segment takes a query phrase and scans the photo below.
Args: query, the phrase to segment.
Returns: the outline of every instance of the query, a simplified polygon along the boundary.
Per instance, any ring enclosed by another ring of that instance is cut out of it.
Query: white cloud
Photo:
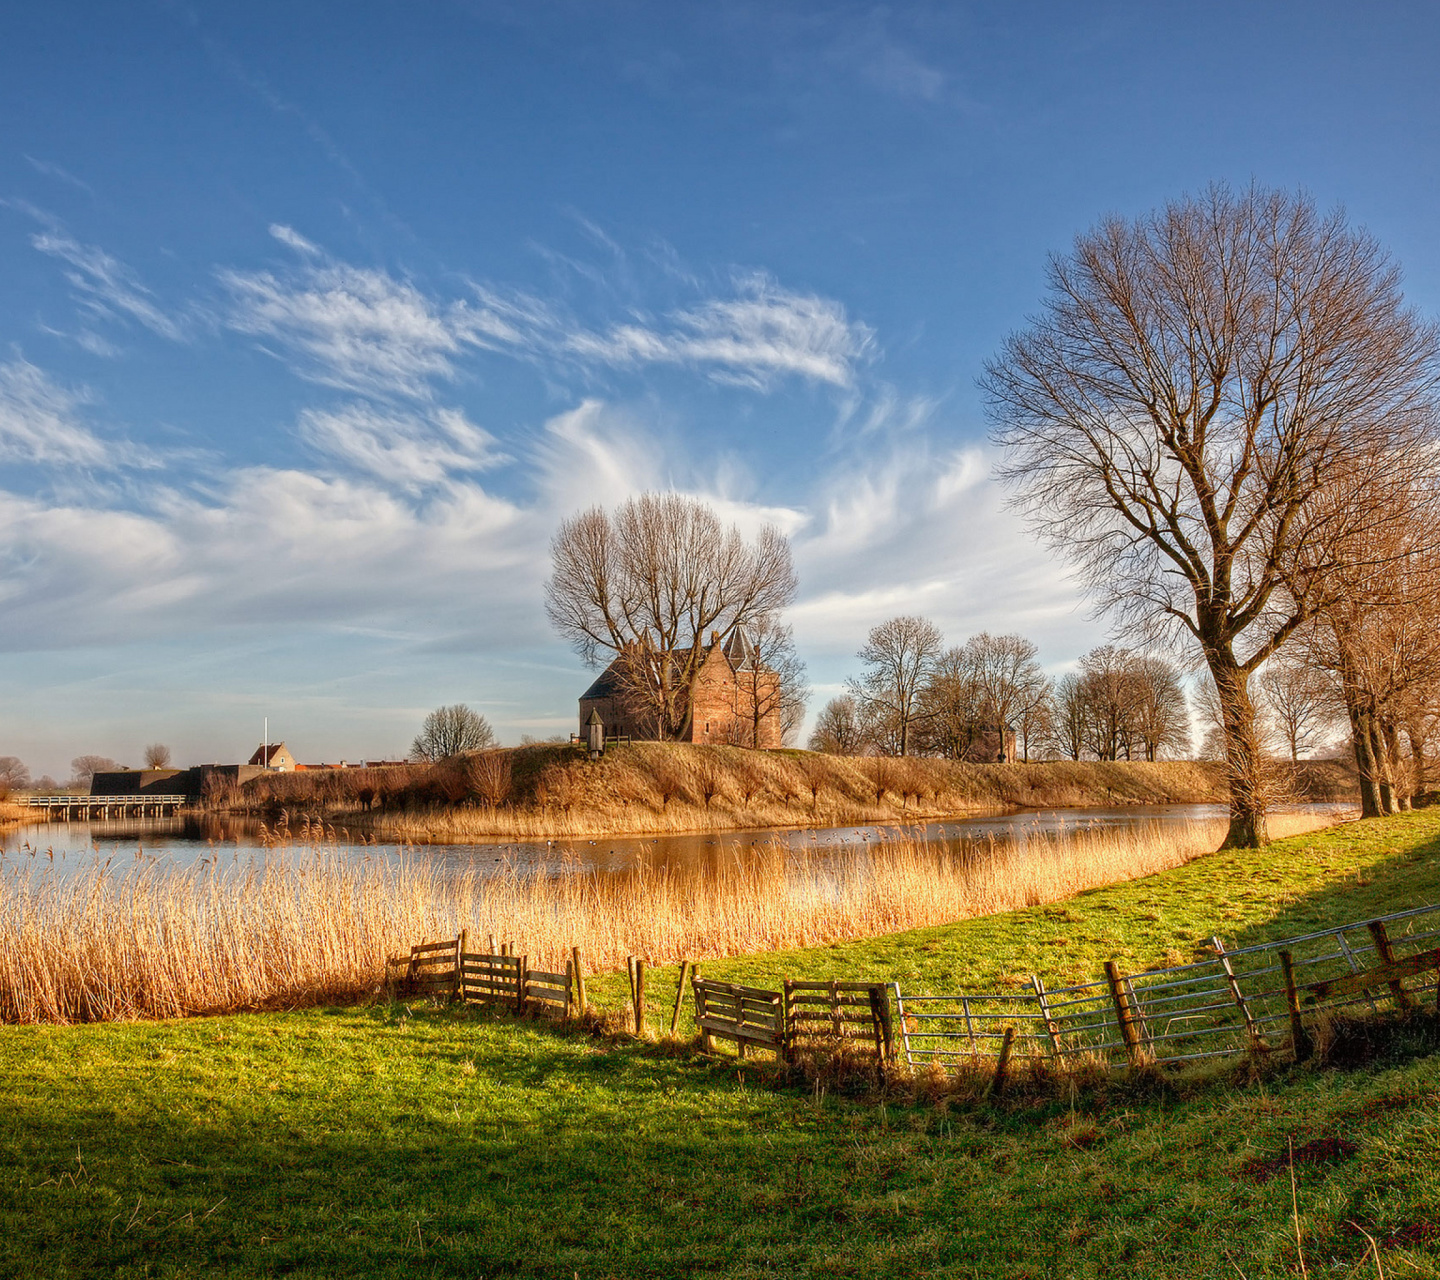
[[[281,243],[298,252],[311,256],[319,256],[322,252],[317,245],[307,239],[291,227],[281,224],[272,224],[268,229],[271,236]]]
[[[49,465],[110,466],[115,460],[110,447],[76,419],[76,412],[90,400],[87,393],[67,390],[54,383],[43,371],[20,358],[0,366],[0,459]]]
[[[47,229],[33,234],[30,241],[36,249],[68,264],[67,279],[80,294],[83,307],[93,314],[108,319],[129,319],[137,322],[160,336],[173,341],[183,341],[184,334],[179,324],[159,307],[152,293],[128,266],[97,247],[81,244],[52,219],[35,211],[47,225]]]
[[[787,289],[766,274],[752,273],[736,278],[730,296],[709,297],[655,319],[638,314],[622,322],[586,324],[557,305],[528,292],[474,286],[474,300],[441,298],[385,271],[337,262],[292,229],[278,224],[269,229],[276,240],[295,250],[305,261],[284,271],[222,271],[219,277],[231,295],[226,322],[233,329],[275,343],[297,374],[319,383],[369,395],[429,400],[436,382],[455,380],[463,360],[477,350],[505,353],[517,359],[579,367],[629,369],[660,364],[688,367],[716,381],[765,391],[789,377],[841,388],[853,386],[858,366],[871,355],[875,336],[866,325],[850,320],[840,302]]]
[[[352,626],[378,621],[430,634],[467,618],[484,622],[488,644],[501,645],[543,626],[537,607],[516,607],[538,591],[544,544],[527,513],[471,484],[460,484],[426,502],[408,502],[378,485],[257,466],[238,471],[225,488],[204,497],[157,489],[143,512],[106,509],[9,495],[0,505],[0,598],[0,647],[14,652],[181,634],[198,638],[226,627],[269,626],[290,634],[325,623]]]
[[[937,453],[923,436],[897,442],[887,455],[840,464],[820,479],[811,500],[812,520],[794,539],[802,596],[792,613],[798,637],[813,654],[843,655],[857,650],[869,628],[896,614],[920,613],[932,618],[954,644],[979,631],[1026,633],[1048,652],[1070,653],[1083,636],[1086,649],[1099,640],[1104,628],[1088,620],[1078,588],[1066,577],[1065,569],[1029,535],[1018,516],[1005,508],[1003,493],[991,475],[989,452],[976,448]]]
[[[871,349],[874,335],[865,325],[849,321],[841,304],[829,299],[785,290],[767,275],[751,275],[740,281],[734,298],[711,299],[668,316],[668,326],[625,324],[598,333],[577,330],[561,337],[560,348],[580,358],[615,365],[669,363],[707,368],[715,379],[765,390],[779,377],[792,376],[845,388],[852,383],[856,365]]]
[[[335,264],[303,268],[297,279],[264,272],[223,271],[220,278],[233,297],[226,323],[240,332],[275,340],[283,348],[296,372],[310,380],[351,391],[429,399],[432,381],[455,377],[454,360],[465,343],[464,304],[439,304],[409,282],[397,280],[384,271]]]
[[[300,419],[300,435],[317,450],[409,490],[442,482],[454,473],[484,471],[506,460],[491,434],[469,421],[461,411],[451,408],[433,410],[423,414],[379,408],[365,403],[354,403],[333,411],[303,410]]]

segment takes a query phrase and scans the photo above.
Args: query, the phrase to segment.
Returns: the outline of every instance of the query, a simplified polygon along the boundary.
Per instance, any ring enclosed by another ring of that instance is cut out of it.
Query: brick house
[[[248,763],[252,766],[266,767],[275,771],[292,771],[296,769],[296,761],[283,742],[258,746]]]
[[[712,631],[710,643],[704,647],[694,688],[689,736],[683,740],[698,743],[753,746],[769,750],[783,745],[778,675],[760,660],[749,638],[738,630],[722,641],[719,632]],[[624,737],[653,740],[659,737],[652,714],[627,699],[622,677],[623,659],[618,656],[579,698],[579,729],[583,739],[591,713],[598,710],[607,738]],[[685,649],[675,653],[677,676],[692,651]]]

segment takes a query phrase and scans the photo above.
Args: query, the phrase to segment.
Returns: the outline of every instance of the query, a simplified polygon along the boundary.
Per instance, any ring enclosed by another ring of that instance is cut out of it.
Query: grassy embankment
[[[1440,1059],[1397,1051],[1361,1070],[1279,1069],[1261,1084],[1219,1080],[1183,1091],[1136,1087],[1042,1104],[950,1107],[856,1100],[759,1083],[756,1068],[709,1063],[656,1046],[597,1042],[576,1031],[418,1005],[334,1008],[164,1023],[0,1029],[0,1275],[193,1275],[874,1276],[1275,1277],[1301,1274],[1296,1228],[1309,1275],[1406,1277],[1440,1275]],[[1087,975],[1110,955],[1141,965],[1217,932],[1240,944],[1440,899],[1440,814],[1418,813],[1285,841],[1264,851],[1216,854],[1151,878],[1083,893],[1069,901],[902,935],[711,965],[710,973],[771,979],[783,973],[888,975],[933,990],[1025,971]]]
[[[581,947],[588,966],[619,967],[629,953],[657,962],[710,958],[874,936],[1064,898],[1081,890],[1174,867],[1217,846],[1226,824],[1214,821],[1176,828],[1078,831],[1067,837],[1034,835],[1020,845],[975,844],[959,855],[908,839],[836,850],[755,846],[697,865],[636,865],[619,873],[571,868],[560,874],[509,866],[457,874],[420,849],[399,857],[361,856],[327,847],[276,850],[261,863],[216,860],[180,870],[137,854],[119,869],[111,861],[76,872],[39,850],[0,863],[0,1021],[84,1021],[224,1012],[365,997],[378,987],[386,955],[402,954],[414,943],[469,930],[477,946],[508,939],[539,968],[560,969],[572,946]],[[1275,821],[1301,831],[1326,822],[1317,815],[1287,815]]]
[[[1037,808],[1225,801],[1223,767],[1212,762],[1060,762],[1041,764],[978,765],[919,758],[850,758],[790,750],[769,752],[682,744],[638,743],[610,748],[601,760],[589,763],[579,747],[547,745],[491,752],[429,766],[302,773],[265,777],[247,784],[235,804],[253,811],[305,814],[390,839],[544,838],[910,822],[968,813]],[[1330,761],[1279,767],[1281,783],[1296,799],[1348,799],[1356,792],[1350,771]]]

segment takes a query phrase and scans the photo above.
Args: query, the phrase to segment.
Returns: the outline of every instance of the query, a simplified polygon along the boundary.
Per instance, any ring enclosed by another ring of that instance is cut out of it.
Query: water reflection
[[[385,858],[406,852],[456,870],[484,870],[510,864],[525,869],[618,871],[639,866],[676,869],[730,866],[749,851],[775,848],[824,854],[904,836],[960,854],[985,846],[1018,843],[1037,834],[1093,832],[1118,829],[1159,829],[1227,817],[1226,806],[1192,804],[1022,811],[908,825],[758,830],[674,835],[412,845],[377,841],[337,829],[324,842],[356,858]],[[268,831],[258,819],[223,817],[178,817],[35,824],[18,828],[0,837],[0,865],[48,865],[63,873],[85,871],[108,860],[113,870],[122,871],[138,862],[161,861],[183,866],[259,863],[268,856],[271,841]],[[1356,808],[1342,803],[1292,806],[1286,811],[1351,816]],[[291,831],[291,840],[306,843],[299,832]]]

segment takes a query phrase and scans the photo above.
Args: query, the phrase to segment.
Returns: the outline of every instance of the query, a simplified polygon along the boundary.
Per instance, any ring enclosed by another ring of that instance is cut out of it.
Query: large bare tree
[[[651,722],[661,738],[685,738],[692,716],[691,696],[712,630],[724,635],[777,614],[793,597],[796,587],[788,540],[771,525],[747,541],[733,525],[726,527],[708,504],[674,493],[648,493],[626,501],[611,515],[598,506],[563,522],[552,543],[553,573],[546,586],[547,614],[556,629],[592,667],[619,657],[616,674],[638,718]]]
[[[1082,568],[1101,606],[1146,643],[1177,629],[1194,640],[1216,685],[1223,719],[1231,817],[1226,846],[1254,846],[1266,842],[1265,805],[1249,677],[1319,606],[1323,575],[1294,573],[1318,549],[1347,545],[1332,528],[1338,521],[1363,524],[1377,514],[1373,503],[1333,500],[1336,485],[1359,497],[1384,468],[1415,466],[1430,441],[1438,333],[1403,304],[1397,269],[1371,236],[1348,225],[1342,212],[1321,215],[1306,195],[1253,187],[1237,193],[1219,184],[1137,220],[1109,217],[1049,264],[1049,290],[1040,313],[988,364],[984,382],[997,440],[1009,454],[1002,470],[1038,531]]]
[[[899,616],[872,628],[858,656],[867,668],[860,679],[849,683],[849,692],[871,716],[885,724],[888,752],[902,756],[910,754],[915,723],[921,711],[922,692],[942,653],[943,635],[929,620],[914,616]]]

